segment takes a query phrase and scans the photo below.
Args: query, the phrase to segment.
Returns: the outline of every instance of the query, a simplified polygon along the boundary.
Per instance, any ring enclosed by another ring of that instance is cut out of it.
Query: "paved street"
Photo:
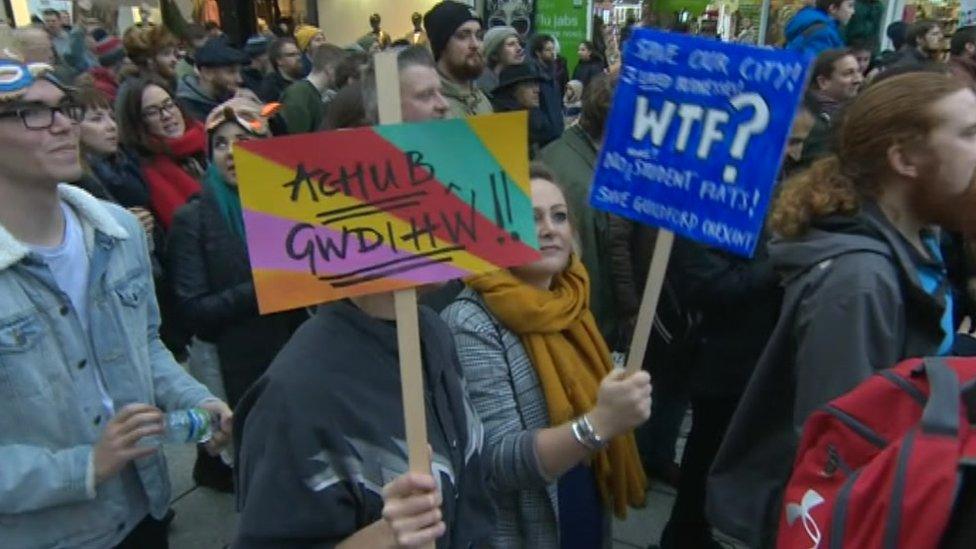
[[[169,461],[174,498],[173,508],[178,512],[169,534],[172,549],[220,549],[232,540],[237,522],[233,496],[219,493],[205,488],[196,487],[192,480],[192,469],[196,454],[193,446],[172,446],[165,449]],[[647,508],[631,512],[626,521],[615,521],[613,534],[614,540],[613,549],[644,549],[651,543],[656,543],[668,518],[675,494],[674,489],[659,483],[651,487]],[[679,452],[683,448],[684,438],[679,443]],[[689,420],[682,432],[687,433]]]

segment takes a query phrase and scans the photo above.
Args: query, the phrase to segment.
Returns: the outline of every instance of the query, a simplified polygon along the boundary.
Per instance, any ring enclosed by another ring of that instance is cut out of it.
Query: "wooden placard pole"
[[[416,290],[411,288],[394,292],[402,394],[404,413],[406,442],[408,447],[409,471],[429,474],[431,470],[428,444],[422,362],[420,343]],[[375,69],[379,120],[379,124],[394,124],[402,122],[399,76],[396,52],[380,52],[375,57]]]
[[[646,352],[661,292],[665,278],[674,240],[674,233],[664,229],[659,229],[657,235],[653,254],[638,314],[633,337],[628,354],[626,365],[626,373],[632,374],[638,371],[642,366]]]

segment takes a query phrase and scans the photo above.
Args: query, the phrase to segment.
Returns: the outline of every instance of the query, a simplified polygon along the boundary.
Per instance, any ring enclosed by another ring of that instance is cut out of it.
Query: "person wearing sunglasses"
[[[163,433],[163,412],[202,406],[222,418],[209,448],[216,453],[226,441],[231,429],[232,411],[186,373],[161,343],[158,333],[159,320],[144,229],[131,213],[62,182],[80,178],[79,125],[86,113],[49,74],[50,66],[26,66],[6,49],[0,57],[0,464],[0,543],[5,547],[116,547],[167,548],[164,518],[170,502],[169,478],[163,453],[145,438]]]
[[[203,125],[185,116],[161,80],[151,77],[134,81],[131,86],[131,93],[124,96],[119,109],[119,131],[124,144],[140,156],[143,174],[148,182],[151,208],[164,230],[168,231],[177,209],[185,204],[190,197],[200,192],[200,179],[204,174],[207,163],[205,148],[206,139]]]

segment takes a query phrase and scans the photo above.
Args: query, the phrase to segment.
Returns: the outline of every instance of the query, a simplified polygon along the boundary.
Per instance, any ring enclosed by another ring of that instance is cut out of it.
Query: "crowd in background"
[[[372,17],[373,32],[352,45],[334,45],[319,28],[286,22],[235,45],[217,26],[189,22],[170,1],[162,0],[162,22],[135,25],[120,34],[82,9],[74,22],[48,9],[33,26],[5,31],[3,62],[20,70],[26,83],[0,92],[0,172],[0,325],[0,394],[14,419],[0,423],[0,535],[19,546],[166,547],[166,464],[137,442],[158,429],[159,412],[201,404],[222,415],[221,433],[234,437],[233,452],[200,444],[193,475],[199,485],[238,495],[239,547],[279,547],[307,543],[419,546],[437,538],[441,547],[600,547],[608,541],[610,518],[644,502],[647,479],[674,484],[678,495],[660,547],[716,547],[711,524],[753,545],[772,546],[780,494],[790,472],[802,423],[814,410],[898,361],[911,356],[966,354],[956,328],[974,312],[972,198],[976,153],[976,26],[956,29],[946,59],[941,27],[929,21],[889,26],[890,51],[880,48],[877,15],[857,13],[853,0],[819,0],[801,9],[787,26],[785,47],[812,55],[811,78],[791,132],[767,232],[751,260],[678,239],[669,268],[643,373],[628,378],[613,367],[613,351],[625,352],[633,335],[657,230],[590,208],[587,202],[625,45],[598,23],[590,41],[561,45],[550,35],[523,36],[511,26],[485,28],[468,6],[448,0],[413,18],[413,33],[395,40]],[[311,309],[260,316],[248,258],[233,148],[242,141],[375,124],[377,94],[370,54],[391,48],[399,52],[400,100],[405,122],[527,110],[532,200],[543,257],[532,265],[480,276],[423,293],[421,319],[433,476],[406,473],[391,295],[368,296]],[[68,136],[76,134],[80,165],[55,155],[16,167],[32,135]],[[49,189],[56,207],[35,226],[13,207],[33,204],[18,177]],[[133,375],[102,354],[120,345],[100,331],[132,341]],[[54,356],[77,374],[10,374]],[[76,411],[96,417],[72,438],[60,434]],[[689,407],[693,426],[679,465],[674,448]],[[108,264],[106,280],[78,280],[77,271]],[[78,322],[50,320],[65,295]],[[66,398],[68,408],[52,411],[34,402],[38,396]],[[559,47],[577,48],[579,63],[570,70]],[[99,255],[109,240],[123,242],[112,260]],[[743,493],[759,503],[735,505]],[[106,287],[114,308],[103,312]]]

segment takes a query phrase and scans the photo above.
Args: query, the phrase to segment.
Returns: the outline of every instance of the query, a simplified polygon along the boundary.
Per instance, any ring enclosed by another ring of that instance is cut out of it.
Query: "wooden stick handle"
[[[644,360],[659,299],[665,278],[674,240],[674,233],[667,230],[659,229],[647,279],[626,364],[626,370],[628,374],[632,374],[640,369]]]
[[[406,441],[408,448],[410,470],[415,472],[430,473],[423,376],[418,319],[416,290],[410,289],[395,292],[395,302],[403,404],[404,408]],[[402,122],[399,76],[396,52],[382,52],[375,55],[375,71],[377,83],[377,96],[379,120],[380,124],[394,124]]]
[[[402,396],[404,411],[406,440],[408,448],[409,465],[412,472],[431,473],[428,445],[422,361],[419,328],[416,289],[409,289],[395,292],[395,302]]]

